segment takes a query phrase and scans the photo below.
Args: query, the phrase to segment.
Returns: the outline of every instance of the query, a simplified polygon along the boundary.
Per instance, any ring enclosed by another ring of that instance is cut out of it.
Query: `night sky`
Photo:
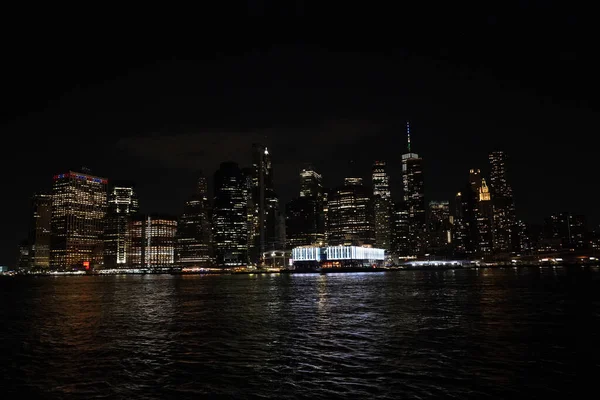
[[[28,29],[3,49],[2,169],[4,173],[0,238],[0,265],[13,265],[19,240],[26,238],[29,219],[29,197],[38,190],[50,189],[53,175],[86,166],[96,175],[113,180],[131,180],[136,183],[142,211],[179,214],[194,185],[200,169],[210,178],[222,161],[232,160],[249,167],[252,142],[262,142],[271,148],[277,192],[285,203],[299,192],[298,170],[309,161],[323,174],[325,186],[338,186],[346,176],[363,176],[368,184],[373,160],[387,160],[394,198],[400,194],[400,156],[406,149],[405,120],[411,120],[412,148],[425,159],[426,200],[451,200],[467,181],[469,168],[480,168],[488,176],[488,153],[500,149],[509,154],[509,178],[514,190],[518,217],[535,224],[554,211],[569,211],[587,214],[591,227],[600,223],[596,192],[598,169],[596,140],[599,124],[597,45],[594,41],[593,28],[580,13],[549,2],[517,2],[502,9],[445,10],[417,17],[403,12],[391,23],[368,18],[386,10],[374,10],[362,20],[349,20],[339,15],[340,26],[307,23],[279,24],[272,29],[258,23],[221,25],[219,30],[191,27],[177,34],[160,31],[129,36],[99,32],[89,35]],[[285,12],[310,14],[314,10],[298,1],[296,8]],[[263,9],[255,3],[246,10],[258,15]],[[335,9],[322,11],[333,17]]]

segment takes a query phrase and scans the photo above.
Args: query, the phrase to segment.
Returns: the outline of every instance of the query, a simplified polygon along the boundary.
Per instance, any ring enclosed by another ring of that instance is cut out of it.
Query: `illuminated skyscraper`
[[[513,243],[513,239],[516,236],[512,234],[512,230],[517,228],[516,223],[515,210],[511,186],[508,184],[506,168],[506,156],[504,152],[500,151],[490,153],[489,157],[491,169],[490,176],[490,190],[492,197],[494,212],[494,251],[497,253],[507,253],[516,249],[518,243]]]
[[[185,204],[183,213],[180,217],[178,223],[176,243],[176,263],[182,267],[205,267],[213,265],[212,236],[212,228],[210,210],[207,191],[207,180],[202,174],[198,179],[197,187],[194,193],[191,197]]]
[[[252,151],[253,167],[254,171],[253,178],[253,200],[257,217],[256,223],[257,223],[256,231],[258,232],[256,239],[257,243],[256,246],[259,254],[263,254],[266,251],[282,249],[285,245],[285,240],[282,236],[279,228],[282,218],[279,207],[279,200],[274,190],[273,175],[271,156],[267,147],[259,144],[253,144]]]
[[[422,158],[417,154],[411,151],[410,133],[410,127],[407,121],[407,148],[408,152],[402,155],[402,173],[404,194],[403,199],[409,212],[409,236],[410,250],[415,256],[424,253],[424,248],[426,221],[424,190],[424,184]]]
[[[175,266],[175,241],[177,226],[177,219],[171,216],[151,214],[151,215],[135,215],[131,223],[132,245],[132,252],[131,263],[133,268],[141,268],[153,270],[159,270],[170,269]]]
[[[78,172],[70,171],[56,176],[55,174],[52,195],[50,268],[55,270],[64,269],[82,269],[93,268],[101,266],[103,261],[103,235],[107,204],[107,179],[102,178]]]
[[[106,220],[104,240],[104,268],[127,268],[131,267],[131,253],[132,239],[130,230],[132,218],[139,210],[138,199],[132,183],[123,183],[116,183],[110,190],[108,197],[108,210]]]
[[[401,258],[410,256],[409,227],[409,216],[407,206],[403,201],[395,202],[394,206],[392,218],[391,252],[395,258]]]
[[[231,162],[223,162],[215,173],[214,178],[214,202],[213,219],[215,252],[217,265],[225,267],[248,265],[248,225],[247,192],[246,177],[239,168],[237,163]]]
[[[370,245],[374,245],[375,239],[372,203],[369,191],[362,183],[361,178],[346,178],[344,186],[338,188],[332,192],[328,200],[328,244],[332,246],[339,245],[353,245],[357,246]]]
[[[302,169],[300,173],[300,180],[301,184],[300,189],[300,197],[309,197],[320,198],[323,192],[322,181],[322,176],[314,170],[313,166],[308,166]]]
[[[386,169],[386,163],[382,161],[375,161],[372,173],[373,199],[375,226],[375,246],[389,251],[391,247],[391,230],[393,205],[392,203],[389,182],[389,178]]]
[[[48,269],[50,265],[51,214],[52,204],[52,196],[48,194],[35,194],[32,199],[32,218],[30,226],[30,237],[29,242],[31,243],[30,256],[31,267],[35,269]]]
[[[469,172],[470,199],[467,199],[466,208],[470,231],[471,241],[474,245],[476,253],[480,256],[488,256],[492,254],[494,241],[493,208],[489,189],[484,178],[481,177],[481,173],[479,169],[471,169]]]
[[[471,188],[467,186],[463,192],[458,192],[455,198],[452,232],[452,241],[455,254],[458,257],[462,257],[470,255],[474,253],[474,245],[472,241],[473,237],[471,229],[471,225],[475,219],[472,215],[474,211],[473,199],[471,195]]]

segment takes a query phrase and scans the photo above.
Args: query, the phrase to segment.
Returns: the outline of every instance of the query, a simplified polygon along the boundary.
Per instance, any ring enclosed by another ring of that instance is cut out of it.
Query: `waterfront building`
[[[385,259],[385,250],[371,247],[353,246],[341,246],[315,246],[297,247],[292,250],[292,260],[294,269],[313,269],[324,268],[329,269],[355,267],[379,267],[383,266]]]
[[[192,196],[185,204],[183,212],[178,221],[176,244],[176,262],[178,266],[188,268],[213,266],[214,262],[211,215],[210,205],[208,199],[208,190],[207,179],[201,174],[198,179],[196,188]]]
[[[515,207],[513,197],[512,189],[508,182],[506,165],[507,161],[506,153],[500,151],[496,151],[489,154],[490,168],[490,191],[492,199],[493,209],[493,221],[494,253],[505,254],[515,250],[518,245],[517,238],[512,232],[516,227]]]
[[[588,247],[587,232],[587,226],[585,216],[573,214],[569,212],[556,213],[545,219],[544,239],[548,242],[554,243],[553,249],[582,249]]]
[[[177,219],[171,216],[155,214],[148,215],[137,215],[133,217],[131,223],[132,247],[131,266],[134,268],[139,268],[151,270],[161,270],[170,269],[175,266],[175,241],[177,226]]]
[[[231,162],[223,162],[215,173],[214,178],[214,197],[213,208],[214,244],[217,265],[223,267],[243,266],[248,265],[248,212],[247,201],[248,197],[247,188],[247,179],[240,169],[237,163]]]
[[[137,214],[139,210],[138,198],[133,183],[127,182],[117,182],[112,185],[108,195],[108,204],[104,236],[104,268],[112,269],[119,268],[130,268],[132,265],[131,254],[132,256],[132,238],[130,230],[133,216]]]
[[[52,196],[50,194],[40,193],[33,196],[31,204],[32,204],[29,241],[31,245],[29,254],[31,267],[36,270],[47,270],[50,265],[50,251],[51,229]]]
[[[88,269],[102,267],[103,259],[103,237],[107,203],[107,179],[80,172],[70,171],[66,173],[55,175],[53,184],[52,197],[50,260],[50,268],[54,270],[73,269]]]

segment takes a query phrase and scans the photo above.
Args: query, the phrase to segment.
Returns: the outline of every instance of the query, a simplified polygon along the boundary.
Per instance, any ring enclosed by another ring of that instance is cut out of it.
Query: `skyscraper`
[[[103,234],[107,203],[107,179],[78,172],[69,171],[63,174],[55,175],[52,194],[51,241],[50,262],[50,269],[87,269],[101,266],[103,259]]]
[[[369,191],[362,183],[361,178],[345,178],[345,185],[338,188],[331,193],[328,200],[328,230],[327,237],[329,246],[342,245],[353,245],[357,246],[370,245],[374,245],[375,239],[372,203]]]
[[[31,245],[30,254],[30,259],[31,267],[36,270],[43,269],[48,269],[50,265],[51,214],[52,206],[52,196],[48,194],[44,194],[40,193],[33,196],[32,201],[32,219],[30,225],[30,236],[29,241]]]
[[[373,198],[375,229],[375,246],[389,251],[391,247],[391,237],[392,211],[393,207],[391,199],[389,180],[386,169],[386,163],[383,161],[375,161],[372,172]]]
[[[318,173],[315,170],[312,166],[307,166],[300,171],[300,180],[301,184],[300,189],[300,197],[312,197],[317,198],[321,197],[323,192],[322,181],[322,176]]]
[[[506,168],[506,156],[504,152],[500,151],[496,151],[489,154],[489,159],[491,168],[490,175],[490,189],[493,206],[494,232],[494,251],[497,253],[507,253],[514,250],[519,245],[513,242],[513,237],[516,241],[516,236],[512,234],[512,230],[516,228],[516,220],[512,189],[508,182]]]
[[[231,162],[223,162],[215,173],[214,178],[214,201],[213,208],[214,240],[216,260],[218,266],[228,267],[246,265],[248,264],[248,224],[247,195],[246,177],[239,168],[237,163]]]
[[[458,192],[455,197],[452,231],[452,240],[455,256],[460,257],[467,256],[474,253],[474,245],[472,241],[473,238],[471,225],[476,218],[471,216],[474,211],[473,199],[471,195],[471,189],[468,185],[462,192]]]
[[[399,201],[394,204],[392,219],[392,224],[391,247],[394,258],[410,257],[409,226],[409,215],[407,207],[403,201]]]
[[[412,152],[411,148],[410,133],[410,126],[407,121],[407,153],[402,155],[402,173],[404,194],[403,199],[408,210],[409,218],[409,236],[410,250],[413,255],[418,255],[423,253],[424,249],[424,236],[426,224],[423,169],[422,160],[418,154]]]
[[[172,269],[175,265],[175,241],[177,225],[177,219],[171,216],[152,214],[150,215],[137,215],[133,217],[131,224],[132,246],[132,252],[131,263],[133,267],[154,270]]]
[[[131,253],[131,225],[132,217],[137,214],[139,208],[138,199],[132,183],[127,183],[123,182],[114,184],[109,193],[108,198],[108,208],[104,236],[104,268],[128,268],[132,266]]]
[[[472,168],[469,172],[470,200],[468,203],[468,209],[469,225],[471,236],[471,240],[475,245],[475,252],[480,256],[488,256],[492,254],[494,241],[493,208],[489,189],[484,178],[481,177],[481,170]]]
[[[210,210],[210,206],[208,200],[208,192],[207,180],[201,173],[198,180],[196,189],[191,197],[185,204],[183,213],[180,217],[178,223],[176,239],[176,263],[182,267],[207,267],[213,265],[212,236],[212,228]]]
[[[278,227],[282,218],[279,207],[279,200],[274,190],[273,175],[271,156],[267,147],[259,144],[253,144],[252,151],[253,167],[254,171],[253,178],[253,200],[257,217],[257,229],[258,233],[257,238],[257,246],[259,254],[261,254],[268,250],[273,250],[282,248],[286,244],[282,243],[281,231]]]

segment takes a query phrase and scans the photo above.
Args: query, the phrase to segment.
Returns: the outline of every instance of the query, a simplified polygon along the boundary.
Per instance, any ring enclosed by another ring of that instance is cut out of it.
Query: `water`
[[[32,395],[36,398],[313,398],[537,398],[575,393],[585,385],[592,385],[599,369],[600,273],[597,268],[533,268],[442,271],[409,271],[380,273],[206,276],[190,275],[47,277],[0,278],[0,376],[2,399]]]

